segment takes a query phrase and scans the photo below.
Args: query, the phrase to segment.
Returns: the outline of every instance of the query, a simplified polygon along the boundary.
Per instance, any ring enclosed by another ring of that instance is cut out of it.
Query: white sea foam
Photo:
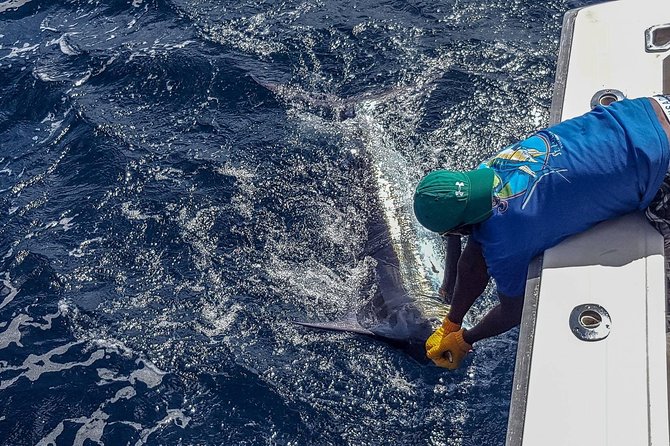
[[[73,342],[58,347],[42,355],[38,355],[30,354],[21,366],[9,366],[1,370],[0,373],[7,371],[23,371],[19,375],[7,380],[0,381],[0,390],[10,387],[12,385],[22,377],[24,377],[31,381],[36,381],[42,374],[56,372],[71,369],[75,367],[84,367],[89,366],[104,357],[105,351],[102,349],[94,350],[86,361],[76,362],[59,363],[51,360],[53,356],[59,356],[65,354],[71,347],[82,344],[80,342]],[[11,330],[11,323],[10,327],[7,331]]]
[[[46,177],[55,171],[59,164],[65,157],[69,151],[69,147],[66,147],[57,159],[43,172],[25,181],[20,182],[13,186],[11,190],[13,194],[18,195],[23,189],[36,183],[43,180]],[[56,139],[55,144],[66,134],[70,127],[68,126],[62,130],[62,131]],[[12,213],[16,211],[14,208],[14,211],[9,213]]]
[[[0,350],[4,349],[13,343],[20,347],[24,346],[20,343],[22,335],[19,328],[27,322],[32,321],[32,318],[26,314],[21,313],[14,318],[9,324],[9,326],[4,332],[0,333]],[[2,382],[0,382],[0,388],[2,388]],[[0,372],[3,372],[2,368]]]
[[[152,363],[145,360],[139,360],[135,362],[142,364],[142,368],[132,371],[130,377],[130,381],[133,385],[138,381],[143,383],[149,388],[153,388],[161,384],[163,377],[167,373],[160,370]]]
[[[0,291],[0,297],[4,298],[0,304],[0,309],[4,308],[7,305],[15,298],[19,291],[19,290],[12,285],[10,277],[8,271],[3,274],[5,278],[1,280],[3,287]],[[12,249],[10,251],[3,259],[3,260],[7,258],[11,255]]]
[[[7,11],[10,11],[15,10],[28,3],[32,0],[9,0],[4,2],[0,3],[0,13]]]
[[[151,170],[154,172],[154,178],[158,181],[171,180],[178,181],[183,175],[183,171],[172,167],[165,168],[161,168],[156,167],[156,168]]]
[[[64,419],[49,433],[38,442],[36,446],[45,446],[56,445],[58,439],[65,429],[65,422],[82,425],[77,430],[73,444],[82,446],[88,441],[100,444],[109,419],[108,407],[120,401],[129,400],[137,396],[137,390],[132,386],[126,386],[116,391],[114,396],[102,402],[95,411],[88,416]],[[190,423],[190,417],[186,416],[181,409],[166,409],[166,415],[152,426],[146,427],[136,422],[120,420],[112,422],[129,426],[137,430],[139,434],[139,440],[134,444],[138,446],[146,444],[150,435],[173,423],[183,429]],[[116,380],[114,372],[104,369],[99,369],[98,374],[108,379]]]
[[[131,386],[127,386],[118,390],[115,396],[101,403],[95,411],[91,415],[82,417],[65,419],[58,424],[55,429],[37,443],[37,446],[48,446],[57,444],[57,440],[64,430],[64,422],[81,424],[76,434],[72,444],[75,446],[82,446],[88,441],[95,443],[100,444],[104,430],[110,415],[103,410],[107,406],[115,403],[121,400],[128,400],[136,396],[136,391]],[[134,423],[130,423],[124,422],[124,424],[134,425]]]
[[[39,80],[43,81],[44,82],[54,82],[59,80],[59,79],[43,68],[39,67],[36,67],[33,71],[33,75]],[[42,143],[46,141],[46,139],[39,142]]]
[[[49,434],[41,439],[35,446],[57,446],[57,439],[64,430],[64,423],[62,420]]]
[[[149,388],[154,388],[161,384],[166,372],[161,371],[153,364],[146,360],[138,359],[135,363],[142,366],[142,367],[131,372],[130,376],[120,376],[114,371],[104,368],[96,369],[101,381],[97,382],[99,386],[108,385],[117,382],[127,382],[135,386],[138,382],[142,382]]]
[[[138,381],[144,383],[147,387],[152,388],[161,384],[163,377],[166,373],[158,368],[157,366],[147,359],[136,359],[135,362],[140,368],[136,369],[127,377],[119,377],[113,372],[106,369],[98,369],[98,374],[103,380],[110,381],[127,381],[134,386]],[[109,353],[113,352],[129,358],[136,354],[122,342],[115,340],[97,339],[92,342],[103,348]]]
[[[76,215],[72,217],[63,217],[57,221],[52,221],[46,224],[43,228],[43,230],[46,230],[54,228],[59,227],[59,226],[66,232],[75,226],[71,223],[73,219],[77,217]]]
[[[101,243],[104,239],[101,237],[96,237],[96,238],[84,240],[79,245],[79,247],[73,249],[68,252],[69,255],[75,257],[83,257],[89,248],[89,246],[95,243]]]
[[[25,53],[32,52],[39,48],[40,44],[31,45],[25,42],[21,48],[13,47],[8,55],[1,57],[0,60],[16,58]]]
[[[81,51],[74,46],[70,43],[68,37],[71,35],[79,34],[77,33],[64,33],[58,40],[59,48],[63,54],[72,56],[81,54]]]
[[[176,409],[168,409],[165,417],[157,423],[154,427],[145,429],[140,432],[140,439],[135,444],[135,446],[140,446],[146,444],[149,436],[153,433],[159,430],[165,426],[172,423],[184,429],[190,422],[191,418],[185,415],[182,410]]]
[[[48,18],[43,19],[41,23],[40,24],[40,30],[42,31],[46,31],[57,32],[58,30],[50,25],[49,23],[50,17],[46,17]]]
[[[52,328],[52,321],[61,315],[61,311],[57,311],[57,312],[52,314],[48,314],[42,317],[42,318],[45,323],[41,324],[37,322],[24,323],[25,325],[34,327],[38,328],[42,330],[47,330]]]
[[[79,87],[88,81],[92,75],[92,73],[89,69],[84,75],[84,76],[74,81],[73,84],[74,87]],[[68,90],[68,92],[70,91],[72,90]]]
[[[128,202],[121,203],[121,208],[123,215],[130,220],[150,220],[148,219],[159,221],[161,220],[161,216],[156,214],[147,215],[136,209],[131,209],[132,203]]]

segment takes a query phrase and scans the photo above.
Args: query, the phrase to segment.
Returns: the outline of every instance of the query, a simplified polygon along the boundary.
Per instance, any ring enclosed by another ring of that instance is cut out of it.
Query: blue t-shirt
[[[472,237],[481,244],[488,269],[500,292],[507,296],[523,296],[528,265],[534,257],[571,235],[581,232],[600,222],[637,210],[646,209],[659,187],[668,168],[670,157],[668,140],[648,98],[618,101],[607,107],[598,107],[584,115],[564,122],[535,134],[526,140],[508,147],[478,167],[494,169],[494,214],[473,229]]]

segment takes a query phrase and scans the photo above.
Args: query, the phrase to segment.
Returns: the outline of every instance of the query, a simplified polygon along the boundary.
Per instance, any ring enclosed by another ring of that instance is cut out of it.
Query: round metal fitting
[[[608,106],[614,102],[619,101],[625,98],[625,96],[620,90],[612,89],[604,89],[596,92],[591,99],[590,105],[592,109],[599,105],[604,106]]]
[[[583,304],[574,308],[570,314],[569,323],[571,330],[578,339],[585,341],[596,341],[604,339],[609,335],[611,327],[611,319],[607,311],[602,306],[595,304]]]

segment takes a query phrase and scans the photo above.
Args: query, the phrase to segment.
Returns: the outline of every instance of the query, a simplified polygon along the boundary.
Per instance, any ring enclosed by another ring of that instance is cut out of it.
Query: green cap
[[[492,194],[494,175],[493,169],[487,168],[482,168],[465,172],[442,170],[433,171],[424,177],[417,186],[414,198],[414,212],[419,222],[429,230],[440,233],[447,232],[461,225],[478,223],[488,218],[492,213]]]

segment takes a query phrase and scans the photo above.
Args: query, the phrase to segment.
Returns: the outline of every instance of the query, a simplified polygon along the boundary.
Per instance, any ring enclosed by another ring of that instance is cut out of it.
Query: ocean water
[[[410,215],[411,186],[428,170],[439,167],[465,168],[547,123],[562,17],[568,9],[591,3],[584,0],[295,1],[133,0],[0,0],[0,445],[504,445],[518,331],[480,342],[459,371],[450,372],[417,362],[402,351],[377,340],[353,335],[310,331],[292,324],[292,320],[335,320],[362,306],[361,291],[370,279],[370,258],[364,253],[381,174],[398,213]],[[434,293],[439,285],[439,242],[419,232],[420,250]],[[471,324],[496,302],[490,289],[468,316]]]

